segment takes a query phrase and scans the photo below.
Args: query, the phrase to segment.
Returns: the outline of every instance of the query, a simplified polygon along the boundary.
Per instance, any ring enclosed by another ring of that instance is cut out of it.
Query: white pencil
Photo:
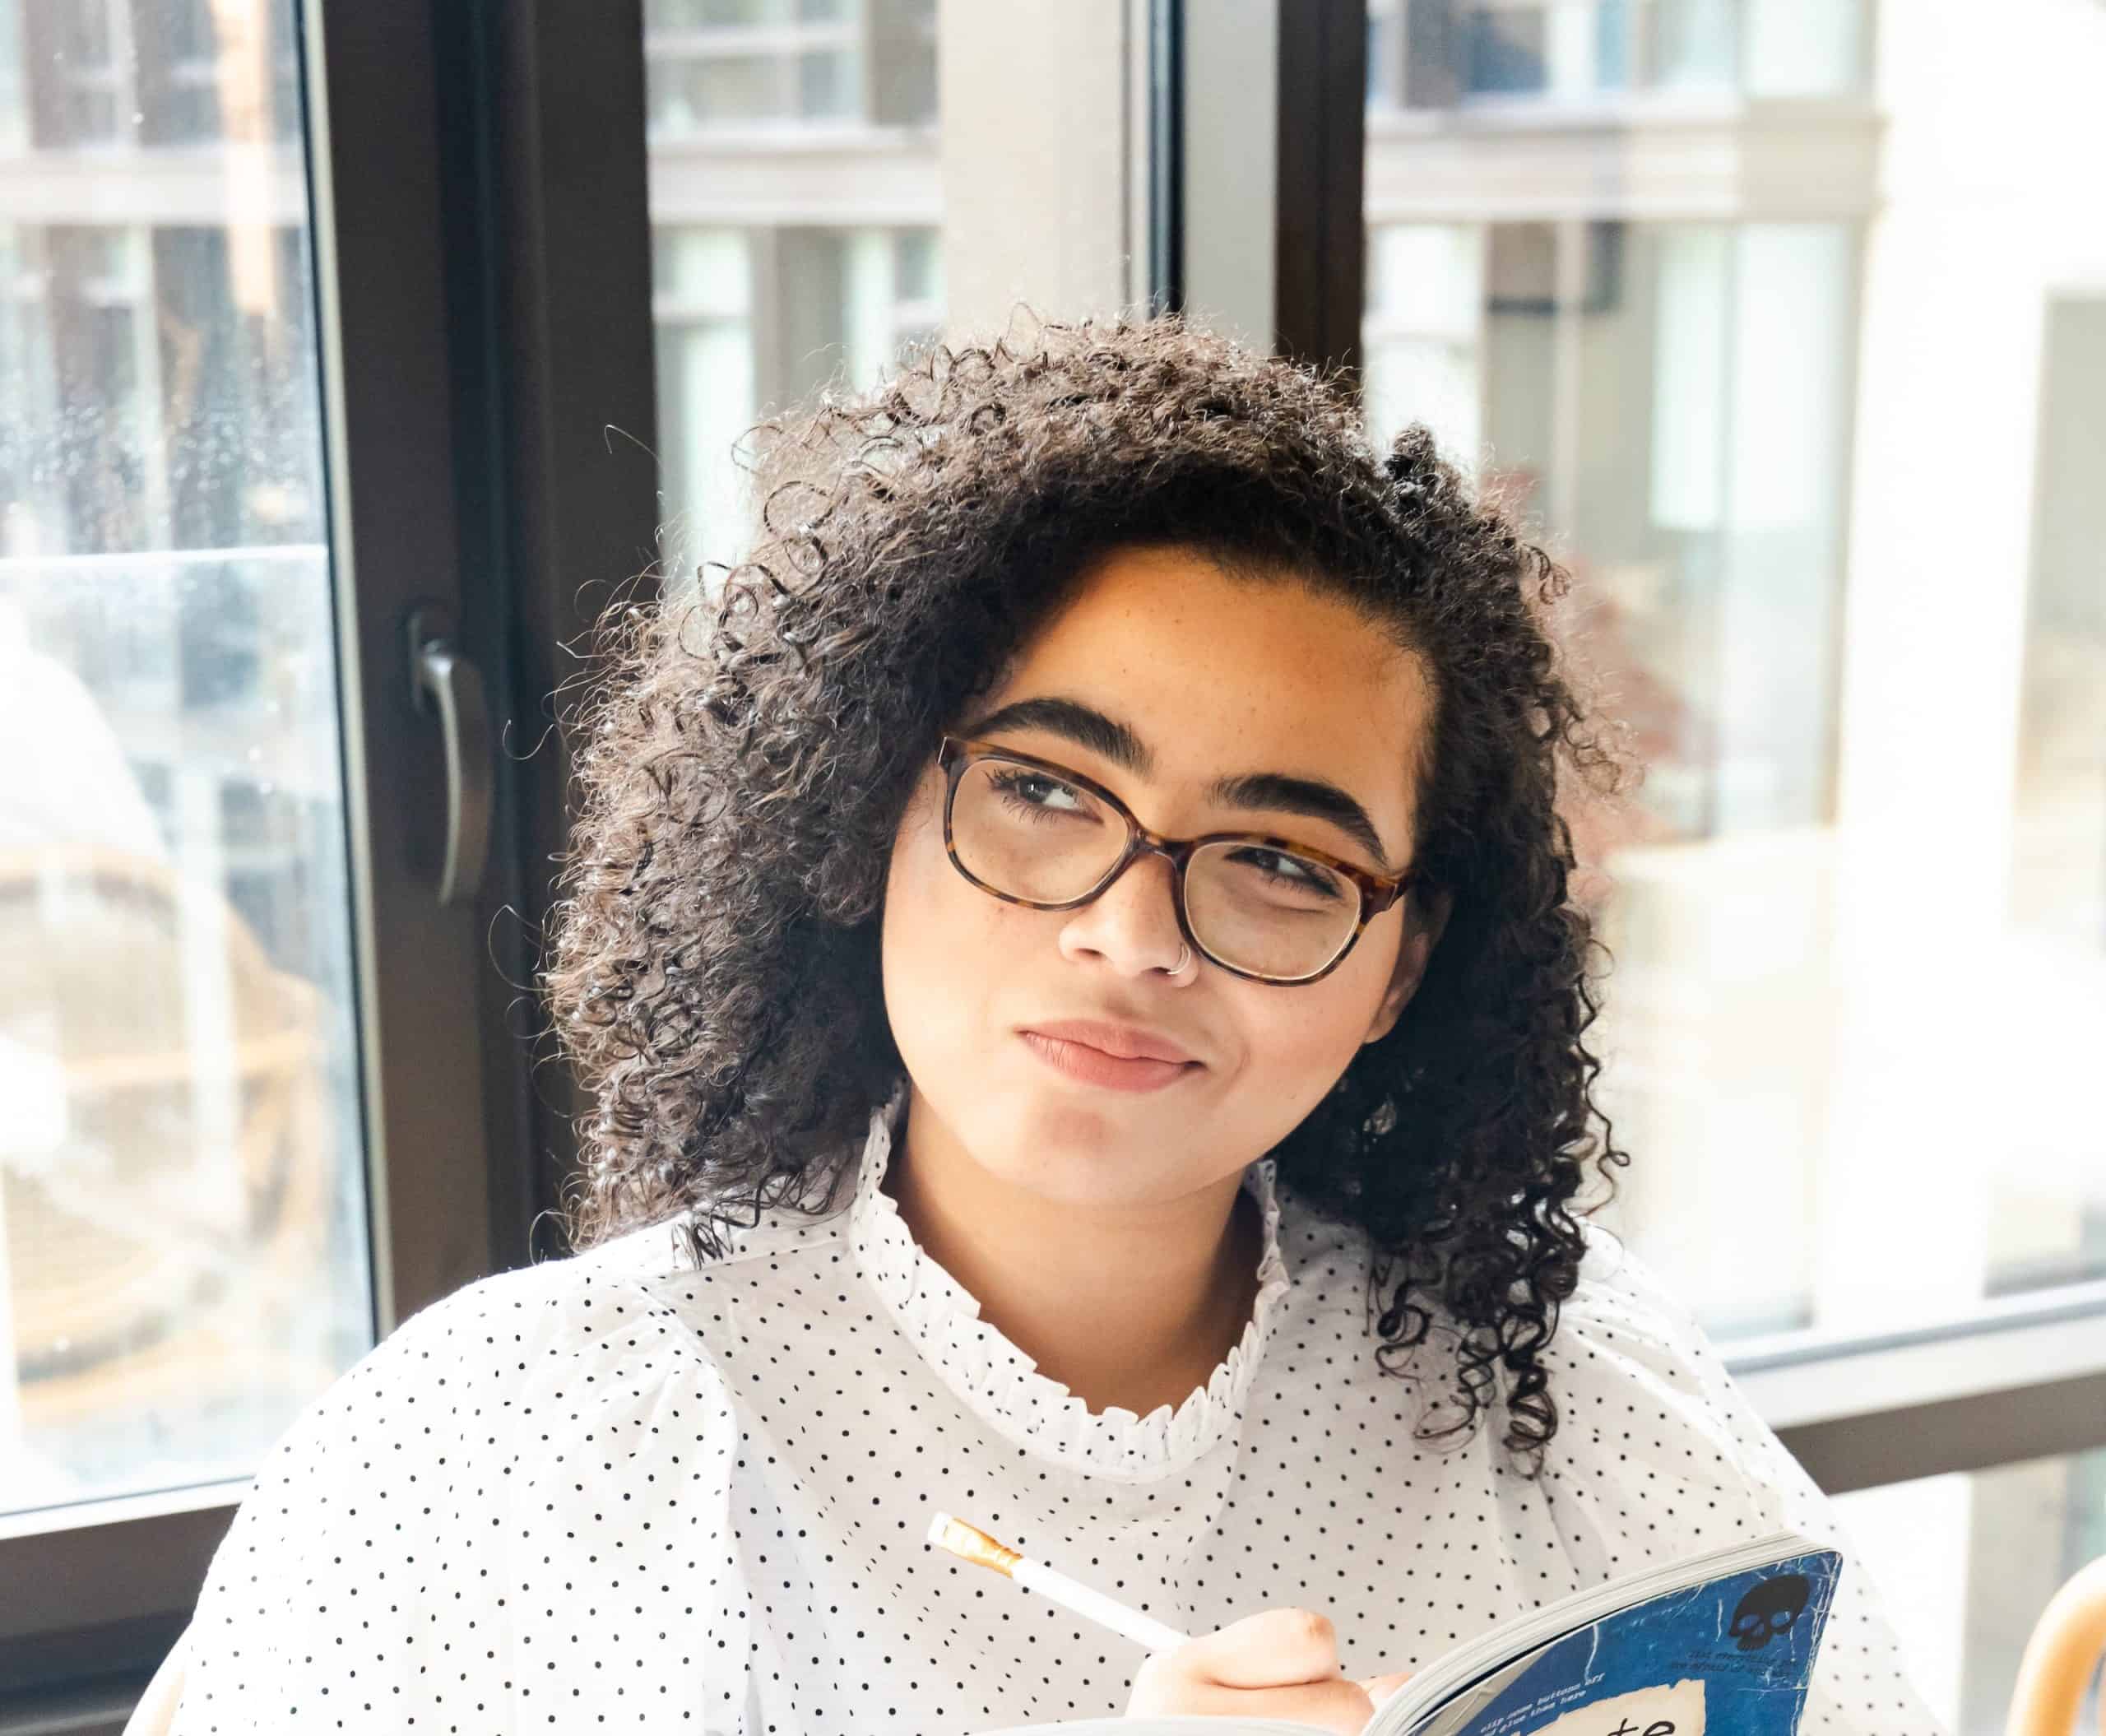
[[[986,1567],[1055,1601],[1076,1614],[1094,1620],[1153,1651],[1167,1650],[1185,1643],[1190,1636],[1009,1548],[965,1522],[939,1511],[931,1521],[926,1538],[930,1544],[944,1548],[970,1562]]]

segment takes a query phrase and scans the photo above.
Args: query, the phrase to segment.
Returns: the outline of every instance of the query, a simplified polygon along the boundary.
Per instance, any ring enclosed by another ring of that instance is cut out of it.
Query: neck
[[[1206,1382],[1242,1336],[1255,1307],[1264,1238],[1259,1208],[1232,1175],[1171,1201],[1107,1205],[1052,1201],[1022,1190],[972,1161],[912,1094],[905,1137],[896,1143],[881,1185],[922,1250],[978,1302],[981,1316],[1033,1360],[1038,1372],[1065,1386],[1097,1413],[1116,1406],[1144,1417],[1167,1403],[1174,1409]]]

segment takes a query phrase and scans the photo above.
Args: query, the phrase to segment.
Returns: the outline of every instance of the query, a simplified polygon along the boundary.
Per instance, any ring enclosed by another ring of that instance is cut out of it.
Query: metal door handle
[[[420,713],[438,712],[447,774],[446,845],[438,889],[440,903],[473,903],[487,864],[492,805],[492,745],[484,685],[479,671],[456,648],[452,616],[443,606],[426,605],[412,610],[408,624],[411,694]]]

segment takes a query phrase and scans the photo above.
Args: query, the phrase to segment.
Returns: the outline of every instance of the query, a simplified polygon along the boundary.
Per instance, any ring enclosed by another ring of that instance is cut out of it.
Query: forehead
[[[1089,703],[1130,725],[1154,753],[1157,784],[1213,778],[1225,772],[1277,771],[1322,776],[1341,784],[1365,803],[1386,838],[1408,837],[1412,778],[1431,719],[1430,694],[1420,659],[1342,601],[1315,592],[1292,575],[1253,577],[1227,573],[1203,553],[1168,547],[1114,550],[1084,572],[1073,596],[1018,652],[989,703],[1050,693]]]

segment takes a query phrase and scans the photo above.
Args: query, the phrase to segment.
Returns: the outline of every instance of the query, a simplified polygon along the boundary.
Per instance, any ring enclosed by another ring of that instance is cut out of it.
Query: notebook
[[[1840,1554],[1794,1532],[1784,1531],[1608,1581],[1500,1623],[1424,1667],[1379,1707],[1361,1736],[1793,1736],[1800,1722],[1815,1658],[1842,1568]],[[1284,1720],[1218,1716],[1069,1720],[1005,1726],[980,1736],[1306,1736],[1315,1726]]]

